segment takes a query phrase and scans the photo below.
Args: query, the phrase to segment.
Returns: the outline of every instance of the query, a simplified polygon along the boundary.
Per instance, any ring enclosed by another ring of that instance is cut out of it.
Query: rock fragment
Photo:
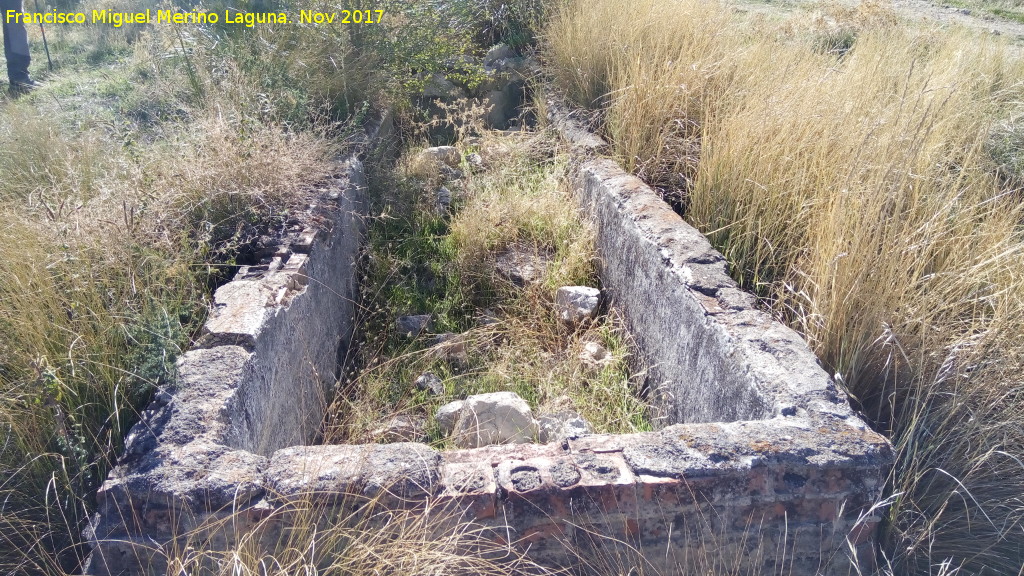
[[[585,435],[593,433],[593,429],[589,422],[576,412],[571,410],[567,410],[541,416],[538,420],[538,439],[541,443],[562,442],[569,439],[575,439]]]
[[[610,358],[610,354],[608,350],[598,342],[590,341],[585,344],[580,354],[580,358],[585,364],[594,365],[599,365],[605,362]]]
[[[436,192],[436,202],[439,210],[443,212],[449,211],[452,201],[452,193],[447,187],[441,186]]]
[[[418,154],[417,159],[421,162],[438,166],[445,165],[454,168],[460,164],[461,160],[461,155],[455,147],[451,146],[438,146],[425,149]]]
[[[435,73],[425,78],[421,96],[426,99],[439,99],[445,102],[449,102],[466,97],[465,92],[454,83],[441,74]]]
[[[500,323],[501,320],[497,313],[492,309],[485,309],[476,317],[475,321],[476,325],[481,327],[488,326],[492,326]]]
[[[526,401],[513,392],[497,392],[471,396],[466,399],[454,427],[453,438],[456,445],[460,448],[475,448],[483,446],[501,444],[518,444],[532,442],[537,434],[537,424]]]
[[[426,391],[433,395],[438,396],[444,394],[444,387],[443,382],[440,377],[431,372],[427,372],[420,375],[414,382],[415,387],[420,390]]]
[[[504,43],[500,43],[491,47],[487,52],[483,58],[483,64],[486,66],[492,66],[499,61],[514,57],[515,53],[511,47]]]
[[[580,324],[595,317],[600,301],[600,289],[583,286],[566,286],[558,289],[555,296],[555,306],[557,315],[562,321],[572,325]]]
[[[431,346],[429,352],[432,356],[438,358],[451,362],[463,363],[464,364],[468,362],[469,338],[462,334],[448,333],[443,333],[435,336],[431,339]]]
[[[368,435],[370,441],[387,443],[406,442],[419,442],[425,440],[425,421],[422,417],[407,415],[397,415],[388,420],[385,424],[370,431]]]
[[[396,323],[396,329],[398,333],[407,337],[415,337],[426,331],[430,330],[433,323],[433,319],[431,315],[408,315],[397,318]]]
[[[497,274],[519,287],[540,283],[551,259],[546,255],[532,250],[524,246],[514,245],[499,253],[495,258],[495,267]]]
[[[435,419],[441,431],[444,435],[448,435],[452,433],[464,407],[465,401],[459,400],[444,405],[439,408],[435,414]]]
[[[447,165],[443,165],[440,171],[441,175],[446,181],[451,182],[461,180],[464,176],[463,172],[460,170]]]

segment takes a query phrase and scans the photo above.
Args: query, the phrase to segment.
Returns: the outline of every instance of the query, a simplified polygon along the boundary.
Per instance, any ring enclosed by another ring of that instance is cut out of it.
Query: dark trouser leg
[[[26,28],[23,23],[7,22],[7,10],[14,10],[21,13],[23,9],[21,0],[0,0],[0,22],[2,22],[2,29],[4,44],[4,51],[7,64],[8,76],[11,82],[23,82],[29,80],[29,73],[30,55]]]

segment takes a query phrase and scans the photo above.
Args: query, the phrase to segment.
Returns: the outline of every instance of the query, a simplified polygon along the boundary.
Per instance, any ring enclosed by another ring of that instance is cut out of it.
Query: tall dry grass
[[[374,497],[348,494],[328,505],[314,495],[291,496],[272,513],[254,523],[242,513],[207,523],[162,551],[167,574],[186,574],[198,576],[284,576],[300,574],[360,576],[374,576],[382,574],[407,574],[411,576],[455,576],[469,574],[484,576],[520,576],[558,573],[539,566],[506,541],[509,532],[500,528],[489,528],[466,520],[457,508],[433,499],[414,506],[395,506],[393,494]],[[208,544],[211,539],[220,543],[215,546]]]
[[[206,313],[205,294],[237,250],[260,231],[260,222],[279,218],[301,198],[302,184],[326,175],[330,147],[309,137],[287,135],[274,126],[249,131],[245,137],[216,117],[199,116],[195,125],[179,127],[159,145],[128,153],[101,133],[79,134],[27,107],[16,108],[20,122],[5,122],[0,139],[12,151],[0,164],[7,178],[0,207],[0,367],[0,420],[3,511],[0,564],[6,568],[28,562],[33,570],[43,570],[34,562],[55,562],[48,554],[67,552],[66,566],[72,566],[83,551],[70,548],[88,513],[88,500],[120,449],[122,438],[154,386],[161,384]]]
[[[215,38],[175,44],[160,36],[143,36],[104,53],[108,66],[95,70],[86,62],[70,61],[75,73],[51,75],[48,89],[17,102],[5,102],[0,123],[0,273],[0,573],[57,574],[74,572],[88,550],[78,544],[93,494],[120,450],[122,439],[154,387],[166,381],[176,359],[204,318],[209,289],[228,275],[245,246],[303,202],[304,187],[326,176],[338,145],[326,139],[314,116],[298,131],[290,108],[272,110],[257,97],[265,70],[248,69],[224,51],[214,57]],[[188,83],[189,69],[201,85],[198,91]],[[67,39],[88,43],[88,33]]]
[[[883,562],[897,573],[930,574],[949,569],[976,574],[1018,574],[1024,567],[1024,412],[1020,405],[1024,368],[1024,216],[1020,194],[993,153],[993,131],[1014,133],[1022,128],[1006,119],[1019,118],[1024,69],[1000,40],[956,30],[917,29],[899,21],[879,3],[866,3],[856,10],[823,8],[782,24],[740,18],[727,4],[663,0],[570,2],[551,20],[546,51],[559,81],[580,104],[601,106],[614,150],[627,165],[658,184],[685,188],[688,219],[705,232],[730,260],[735,277],[758,292],[780,317],[801,331],[879,429],[891,435],[898,459],[886,491],[895,498],[884,533]]]

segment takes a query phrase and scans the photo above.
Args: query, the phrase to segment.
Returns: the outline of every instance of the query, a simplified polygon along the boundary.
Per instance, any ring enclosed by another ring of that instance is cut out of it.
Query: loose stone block
[[[561,320],[569,324],[576,325],[595,317],[599,306],[601,293],[599,289],[582,286],[569,286],[560,288],[556,291],[555,300],[556,313]]]
[[[415,337],[431,329],[433,322],[433,317],[430,315],[410,315],[397,318],[396,323],[396,331],[400,334],[407,337]]]
[[[461,155],[455,147],[451,146],[438,146],[425,149],[418,155],[417,159],[422,162],[438,166],[445,165],[455,168],[461,163]]]
[[[561,442],[565,440],[578,438],[593,432],[592,425],[575,411],[568,410],[544,415],[538,418],[538,440],[543,443],[556,442]]]
[[[497,392],[471,396],[465,400],[455,425],[453,438],[456,445],[462,448],[474,448],[491,444],[524,443],[533,441],[537,434],[537,425],[528,404],[516,394],[509,392]]]

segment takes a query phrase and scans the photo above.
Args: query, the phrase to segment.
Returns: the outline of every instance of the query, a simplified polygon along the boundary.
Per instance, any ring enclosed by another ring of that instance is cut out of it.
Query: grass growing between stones
[[[330,418],[326,438],[328,442],[367,442],[381,439],[381,427],[398,414],[426,419],[426,437],[438,446],[446,443],[432,420],[436,408],[454,399],[494,391],[514,391],[528,401],[536,413],[575,408],[600,431],[620,433],[649,429],[645,403],[638,398],[640,378],[628,338],[613,310],[578,330],[560,323],[551,307],[555,289],[565,285],[597,285],[592,231],[578,213],[563,177],[567,158],[543,132],[475,138],[463,143],[467,152],[476,150],[487,166],[479,169],[464,161],[457,169],[426,161],[412,151],[401,158],[393,172],[371,176],[373,203],[368,249],[363,268],[361,336]],[[395,323],[398,316],[432,314],[433,326],[414,338],[397,332]],[[512,279],[499,262],[511,259],[534,266],[534,277]],[[443,382],[443,394],[416,389],[415,380],[424,373],[436,374]],[[596,360],[583,354],[587,343],[597,344],[607,355]],[[453,197],[449,209],[438,205],[438,190],[443,187]],[[436,335],[449,334],[443,343]],[[454,169],[462,175],[452,179]]]
[[[554,75],[577,103],[604,109],[604,128],[622,162],[655,183],[679,190],[688,216],[729,259],[735,278],[758,293],[781,318],[802,332],[878,428],[891,437],[899,455],[885,495],[890,499],[881,563],[896,573],[1018,574],[1024,567],[1024,451],[1024,413],[1021,409],[1024,324],[1024,235],[1013,139],[1018,131],[1024,67],[996,37],[910,27],[875,3],[831,13],[846,20],[821,28],[811,15],[780,24],[739,20],[723,2],[603,1],[569,3],[550,23],[547,52]]]

